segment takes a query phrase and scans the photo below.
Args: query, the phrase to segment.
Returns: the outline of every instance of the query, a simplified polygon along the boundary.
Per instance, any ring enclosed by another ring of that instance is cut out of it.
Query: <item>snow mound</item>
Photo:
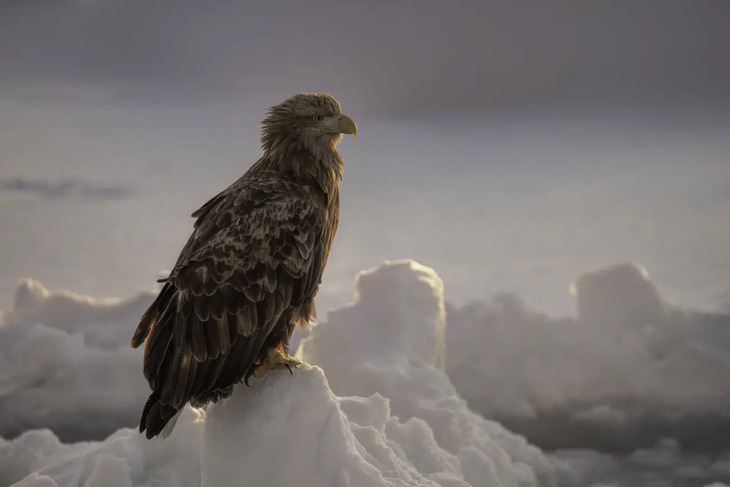
[[[637,445],[650,445],[664,437],[673,437],[689,448],[730,448],[730,437],[723,433],[730,425],[730,316],[681,310],[664,302],[645,270],[630,264],[619,264],[580,275],[571,289],[577,298],[578,318],[554,319],[528,308],[520,298],[513,295],[499,295],[487,302],[478,302],[448,310],[446,369],[457,389],[475,409],[526,436],[544,449],[586,447],[628,452]]]
[[[119,430],[102,442],[88,442],[64,444],[48,429],[28,431],[12,441],[0,440],[0,485],[18,487],[132,487],[174,486],[185,487],[198,487],[200,483],[200,451],[202,443],[203,415],[201,411],[187,408],[181,416],[176,426],[175,435],[166,441],[149,441],[135,430],[127,429]]]
[[[370,322],[366,328],[350,327],[349,333],[350,345],[355,341],[359,345],[354,348],[366,354],[387,355],[394,350],[407,357],[417,357],[421,360],[439,367],[443,367],[445,325],[446,321],[443,297],[444,288],[442,279],[431,269],[411,260],[404,260],[388,263],[375,269],[361,272],[356,276],[356,295],[359,311],[368,315]],[[330,313],[331,319],[349,319],[349,307]]]
[[[321,369],[304,365],[291,374],[285,370],[271,373],[250,388],[242,385],[237,387],[232,397],[210,407],[205,422],[202,461],[202,486],[237,485],[244,477],[247,484],[261,486],[310,485],[354,486],[361,487],[404,486],[434,487],[438,486],[467,487],[454,459],[440,452],[433,438],[422,425],[403,425],[390,416],[388,401],[378,396],[367,398],[338,398],[333,394]],[[416,467],[424,462],[428,467],[423,473]]]
[[[497,423],[487,420],[471,411],[457,393],[442,369],[445,319],[442,283],[434,271],[410,260],[384,263],[381,267],[359,274],[357,281],[357,303],[329,313],[327,321],[314,328],[310,336],[303,341],[298,353],[302,358],[323,368],[333,391],[338,395],[367,396],[377,393],[389,399],[393,415],[407,422],[414,421],[431,434],[436,442],[434,450],[442,458],[457,462],[466,481],[473,486],[513,485],[517,486],[554,485],[552,469],[546,457],[522,437],[512,434]]]
[[[35,430],[24,433],[12,441],[0,440],[0,485],[31,487],[133,487],[172,485],[184,487],[239,485],[244,478],[246,485],[271,486],[297,485],[318,486],[468,487],[478,485],[519,487],[534,484],[534,478],[523,472],[510,476],[508,470],[516,467],[505,453],[496,447],[488,454],[472,448],[469,455],[454,456],[439,446],[429,425],[421,419],[413,418],[403,423],[391,413],[389,401],[381,396],[337,398],[331,390],[322,370],[305,364],[291,374],[285,370],[270,373],[250,387],[239,385],[230,398],[210,407],[205,415],[199,410],[186,409],[177,424],[173,435],[164,441],[147,439],[132,429],[121,429],[102,442],[61,443],[50,430]],[[477,484],[465,479],[485,475]]]
[[[142,374],[142,351],[129,349],[129,340],[137,320],[154,296],[144,293],[131,300],[99,300],[65,291],[52,293],[37,281],[25,280],[19,284],[16,294],[14,309],[4,313],[4,322],[0,328],[0,435],[9,439],[31,428],[50,428],[64,441],[102,439],[119,428],[136,424],[149,391]]]
[[[81,295],[68,291],[51,292],[37,280],[25,279],[18,284],[13,309],[5,313],[4,323],[8,325],[20,325],[41,323],[74,334],[82,335],[86,344],[94,347],[111,348],[128,345],[131,337],[130,329],[155,297],[154,293],[142,293],[130,300],[100,299]]]
[[[571,291],[575,296],[579,320],[604,328],[619,328],[660,323],[665,317],[665,306],[655,286],[651,281],[647,270],[629,263],[619,263],[595,271],[582,273],[571,286]]]
[[[70,335],[65,331],[40,324],[27,326],[11,325],[0,328],[0,436],[13,437],[28,429],[41,427],[50,428],[65,440],[101,439],[122,426],[132,426],[137,422],[149,389],[141,374],[141,353],[128,347],[108,349],[87,346],[81,335]]]

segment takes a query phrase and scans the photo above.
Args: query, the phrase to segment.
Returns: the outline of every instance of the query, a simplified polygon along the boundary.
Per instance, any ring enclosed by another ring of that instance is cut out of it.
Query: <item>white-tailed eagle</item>
[[[314,313],[314,301],[338,224],[339,210],[339,185],[344,163],[336,148],[344,133],[356,135],[357,128],[352,119],[341,113],[338,101],[326,93],[296,94],[270,109],[262,124],[261,142],[264,154],[243,176],[196,211],[194,230],[177,261],[158,296],[143,315],[131,341],[134,348],[145,342],[144,375],[153,391],[143,409],[139,430],[149,438],[157,436],[188,402],[197,406],[229,396],[235,384],[260,371],[276,367],[292,367],[299,363],[287,354],[288,341],[295,325],[305,327]]]

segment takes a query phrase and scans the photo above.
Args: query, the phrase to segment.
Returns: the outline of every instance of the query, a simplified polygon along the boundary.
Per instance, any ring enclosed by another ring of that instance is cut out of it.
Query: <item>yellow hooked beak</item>
[[[332,118],[328,124],[329,127],[336,133],[348,134],[352,134],[354,140],[357,135],[357,126],[355,122],[349,117],[343,114],[339,114]]]

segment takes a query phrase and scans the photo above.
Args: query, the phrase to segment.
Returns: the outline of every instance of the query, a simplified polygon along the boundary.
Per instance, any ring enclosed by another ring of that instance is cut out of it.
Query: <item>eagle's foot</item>
[[[296,368],[303,363],[291,356],[285,351],[279,348],[275,348],[269,350],[259,366],[256,369],[254,374],[256,378],[262,378],[268,371],[277,369],[286,368],[292,373],[292,367]]]

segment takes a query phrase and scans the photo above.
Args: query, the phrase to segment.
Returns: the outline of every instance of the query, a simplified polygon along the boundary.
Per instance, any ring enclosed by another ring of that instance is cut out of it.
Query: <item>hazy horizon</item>
[[[435,268],[445,278],[447,298],[459,303],[506,291],[517,292],[546,312],[559,315],[573,311],[567,286],[580,271],[627,260],[646,267],[669,298],[681,305],[710,309],[722,308],[728,286],[730,223],[721,217],[730,210],[726,162],[730,157],[730,145],[724,137],[730,122],[723,114],[696,107],[679,112],[557,109],[488,116],[405,120],[361,118],[359,140],[344,139],[339,148],[347,161],[342,188],[342,222],[320,297],[322,309],[339,306],[349,297],[352,274],[388,259],[415,258]],[[18,278],[34,277],[53,289],[65,288],[97,296],[125,297],[156,287],[155,278],[172,264],[192,228],[191,212],[243,173],[258,157],[258,114],[213,106],[148,107],[124,105],[113,110],[95,103],[58,107],[62,124],[45,103],[0,103],[16,111],[13,124],[0,135],[6,162],[0,175],[0,197],[6,210],[0,217],[5,233],[0,290],[5,308],[10,304]]]

